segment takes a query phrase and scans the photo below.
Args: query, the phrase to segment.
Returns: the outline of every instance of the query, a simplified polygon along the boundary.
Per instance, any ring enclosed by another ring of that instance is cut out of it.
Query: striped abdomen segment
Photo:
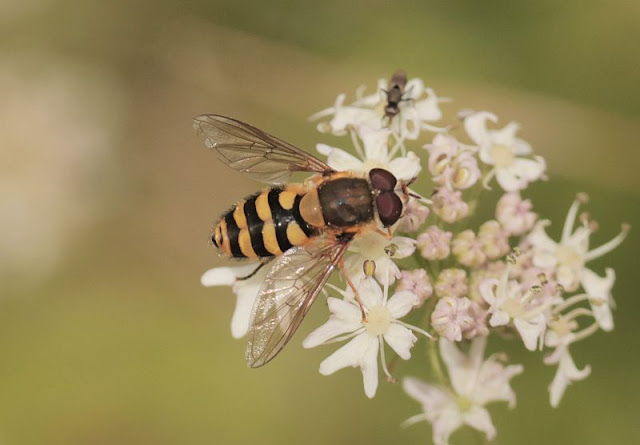
[[[315,232],[301,217],[299,209],[300,201],[304,195],[303,188],[298,184],[290,184],[283,188],[276,188],[266,189],[241,201],[224,215],[216,226],[212,238],[213,243],[227,255],[238,258],[253,258],[277,256],[294,246],[303,245]]]

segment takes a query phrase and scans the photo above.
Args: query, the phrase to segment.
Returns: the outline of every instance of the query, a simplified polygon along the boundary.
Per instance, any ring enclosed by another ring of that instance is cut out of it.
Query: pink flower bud
[[[507,232],[511,235],[521,235],[530,230],[531,230],[537,218],[537,214],[531,211],[532,205],[529,200],[522,200],[518,192],[513,192],[509,193],[505,193],[500,199],[497,205],[496,212],[496,218]]]
[[[491,220],[482,224],[478,232],[478,238],[482,245],[483,251],[489,259],[494,259],[506,255],[509,251],[510,248],[508,240],[509,237],[507,232],[503,229],[498,221]]]
[[[475,268],[486,262],[486,255],[483,250],[482,242],[476,237],[472,230],[465,230],[456,236],[452,244],[452,251],[460,263],[466,266]]]
[[[445,269],[440,272],[435,284],[435,291],[437,296],[441,298],[446,297],[461,297],[467,295],[468,291],[466,272],[464,269],[451,268],[449,269]]]
[[[434,329],[442,336],[451,341],[462,341],[462,332],[470,328],[473,322],[473,320],[469,313],[470,304],[470,300],[465,297],[461,298],[445,297],[438,301],[431,316],[431,322]]]
[[[452,232],[447,232],[434,225],[427,227],[426,231],[419,235],[417,239],[417,246],[421,251],[423,257],[429,260],[441,260],[447,258],[450,253],[450,245],[452,236]]]
[[[397,229],[402,232],[416,232],[426,220],[429,214],[429,208],[414,199],[410,199],[405,211],[405,215],[401,218]]]
[[[432,207],[435,213],[444,221],[448,223],[452,223],[460,220],[469,215],[469,207],[467,203],[462,200],[460,191],[455,191],[451,190],[446,187],[440,187],[432,197],[433,205]]]
[[[468,311],[472,321],[469,327],[463,330],[463,338],[470,339],[480,336],[486,337],[489,333],[489,329],[487,325],[487,321],[488,312],[475,301],[470,301],[469,311]]]
[[[423,268],[410,271],[402,271],[400,280],[395,292],[406,290],[411,292],[418,296],[420,302],[413,307],[418,308],[422,306],[427,299],[433,294],[433,287],[427,273]]]

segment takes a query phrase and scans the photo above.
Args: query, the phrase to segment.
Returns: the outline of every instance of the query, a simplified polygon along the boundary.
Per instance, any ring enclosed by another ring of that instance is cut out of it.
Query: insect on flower
[[[407,83],[407,78],[406,74],[403,70],[399,69],[392,76],[389,82],[388,88],[385,92],[387,96],[387,103],[385,107],[385,116],[390,120],[398,114],[400,113],[399,105],[402,100],[408,100],[403,97],[405,91],[405,87]]]
[[[393,174],[381,168],[373,168],[365,175],[335,170],[325,163],[288,143],[250,125],[232,118],[211,114],[194,117],[194,127],[199,134],[204,135],[206,145],[215,150],[223,163],[234,169],[272,185],[238,202],[223,216],[213,230],[212,242],[226,256],[260,261],[254,272],[268,264],[270,268],[253,307],[246,350],[247,366],[259,367],[273,359],[292,337],[334,269],[338,267],[353,290],[364,320],[367,314],[356,289],[345,272],[342,259],[352,239],[375,230],[390,238],[393,226],[403,214],[409,199],[408,183],[399,182]],[[293,171],[316,173],[301,183],[287,183]]]

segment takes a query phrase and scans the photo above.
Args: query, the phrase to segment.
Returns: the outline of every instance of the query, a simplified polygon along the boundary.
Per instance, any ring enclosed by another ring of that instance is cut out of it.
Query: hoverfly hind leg
[[[262,259],[255,269],[247,275],[245,276],[236,278],[237,281],[241,281],[246,280],[256,275],[262,267],[263,267],[273,260],[276,257],[270,257]]]
[[[344,265],[344,261],[341,259],[338,264],[340,270],[348,285],[354,293],[355,299],[359,306],[362,316],[362,322],[367,322],[367,317],[364,305],[360,297],[357,289],[349,277],[346,270]]]

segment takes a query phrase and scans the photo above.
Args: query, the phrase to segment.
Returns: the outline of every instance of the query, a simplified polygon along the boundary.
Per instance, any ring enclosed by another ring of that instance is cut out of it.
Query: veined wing
[[[349,244],[335,241],[328,242],[320,239],[306,247],[302,246],[290,249],[277,259],[267,276],[253,309],[246,351],[246,359],[249,367],[259,367],[273,359],[283,348],[292,337],[334,269],[344,254]]]
[[[220,160],[227,165],[234,169],[247,174],[258,180],[273,184],[279,184],[287,182],[292,173],[297,171],[306,172],[315,172],[324,174],[334,171],[326,163],[292,145],[248,124],[232,118],[211,114],[194,117],[194,127],[197,133],[205,136],[205,144],[216,151]]]

